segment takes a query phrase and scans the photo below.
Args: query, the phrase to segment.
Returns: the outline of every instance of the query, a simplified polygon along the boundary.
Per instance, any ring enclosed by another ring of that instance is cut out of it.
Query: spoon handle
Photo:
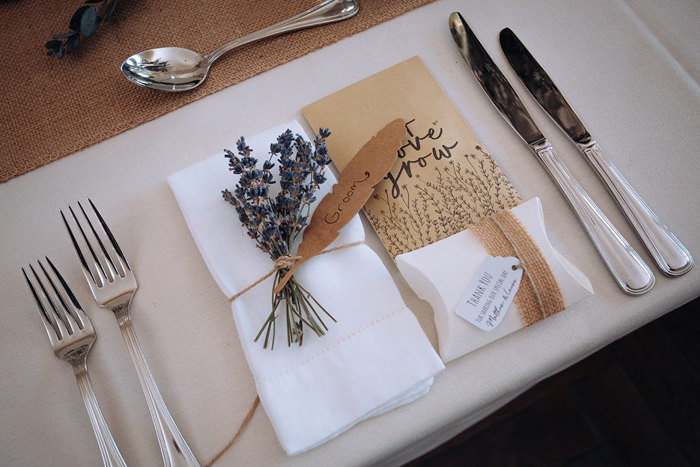
[[[318,5],[308,10],[288,19],[247,35],[235,39],[221,46],[209,54],[205,56],[208,60],[211,63],[227,52],[242,45],[262,39],[293,31],[307,28],[338,21],[354,16],[359,10],[359,3],[355,0],[326,0]]]

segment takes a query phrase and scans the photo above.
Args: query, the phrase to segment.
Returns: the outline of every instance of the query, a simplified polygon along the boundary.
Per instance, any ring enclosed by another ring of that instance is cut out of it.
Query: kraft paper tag
[[[297,267],[305,261],[320,253],[338,237],[340,229],[348,223],[362,208],[373,192],[373,187],[382,180],[393,164],[405,135],[405,122],[401,119],[395,119],[381,129],[377,134],[367,141],[342,171],[332,189],[318,204],[303,234],[303,240],[296,253],[300,257],[275,287],[274,292],[278,293],[290,278]]]
[[[472,280],[464,295],[455,309],[456,314],[481,329],[487,331],[493,330],[501,323],[517,292],[523,275],[523,270],[518,259],[513,257],[499,257],[487,256]]]
[[[385,178],[376,185],[374,193],[363,208],[374,229],[392,257],[430,244],[459,232],[496,213],[516,206],[522,202],[518,194],[493,160],[483,147],[420,59],[414,57],[365,79],[307,106],[302,109],[312,127],[330,127],[334,136],[327,141],[330,157],[341,172],[359,148],[385,123],[396,118],[404,118],[407,138],[398,152],[398,158]]]

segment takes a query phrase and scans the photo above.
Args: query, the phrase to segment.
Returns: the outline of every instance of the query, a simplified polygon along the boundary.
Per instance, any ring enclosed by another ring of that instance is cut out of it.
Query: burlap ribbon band
[[[491,256],[514,257],[519,259],[524,270],[524,276],[514,299],[524,325],[528,326],[559,312],[565,309],[563,296],[559,285],[550,267],[539,248],[522,224],[511,211],[507,210],[496,214],[474,225],[471,229],[477,236]]]

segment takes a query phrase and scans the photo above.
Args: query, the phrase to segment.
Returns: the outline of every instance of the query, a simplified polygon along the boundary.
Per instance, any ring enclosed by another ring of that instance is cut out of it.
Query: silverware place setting
[[[79,260],[84,275],[97,305],[114,313],[142,388],[156,433],[164,466],[200,466],[172,417],[162,397],[139,344],[130,315],[130,305],[138,286],[135,276],[123,252],[102,216],[92,201],[88,198],[87,209],[79,201],[76,208],[69,206],[66,213],[60,211],[63,222]],[[88,377],[87,358],[90,349],[96,338],[96,333],[90,320],[70,288],[50,259],[46,257],[45,261],[48,267],[41,261],[22,270],[55,354],[71,363],[96,437],[105,466],[122,466],[126,465],[103,416]]]
[[[470,72],[501,115],[522,139],[567,201],[619,288],[628,295],[637,296],[649,292],[655,284],[656,279],[651,269],[589,195],[558,154],[531,114],[516,92],[460,13],[456,12],[449,15],[450,33]],[[77,257],[79,266],[97,307],[105,309],[114,315],[141,387],[155,432],[163,462],[166,467],[179,466],[197,467],[201,465],[172,416],[158,387],[140,344],[131,315],[131,304],[138,288],[136,276],[114,234],[93,201],[89,198],[68,205],[58,211],[71,246]],[[550,77],[511,29],[500,30],[499,41],[506,60],[532,96],[568,137],[602,182],[660,270],[668,277],[685,275],[693,266],[693,258],[689,252],[606,156],[599,145]],[[22,259],[22,273],[28,288],[27,303],[34,303],[54,354],[71,365],[104,465],[111,467],[125,467],[127,464],[104,417],[90,379],[87,361],[91,350],[97,338],[97,332],[88,314],[91,310],[82,306],[73,290],[79,291],[74,283],[72,289],[52,260],[43,255],[29,264]],[[234,39],[207,53],[202,53],[179,47],[163,47],[146,50],[130,56],[121,64],[121,72],[126,79],[141,87],[167,92],[181,92],[195,89],[205,81],[213,64],[226,53],[250,43],[292,32],[349,19],[356,15],[360,9],[358,0],[318,0],[315,6],[292,17]],[[319,445],[307,443],[299,448],[294,444],[298,440],[285,440],[273,418],[269,416],[283,447],[291,456]],[[177,189],[189,195],[191,187],[201,185],[199,177],[178,185],[171,182],[171,187],[190,227],[185,208],[190,206],[181,202]],[[249,357],[248,348],[243,348],[257,385],[260,380],[255,374],[257,362]],[[261,398],[257,396],[251,410],[231,442],[235,440],[249,419]],[[544,317],[548,316],[533,284],[531,295],[538,301]],[[264,405],[276,400],[258,387]],[[445,367],[429,344],[427,348],[435,357],[434,366]],[[77,32],[54,36],[54,45],[57,40],[76,36]],[[84,417],[81,409],[70,412],[70,418]],[[125,363],[122,355],[110,355],[113,361]],[[59,429],[65,429],[66,420],[54,420]],[[283,401],[298,400],[286,393]],[[520,282],[520,275],[517,283],[511,295],[516,295]],[[249,287],[234,295],[229,302],[251,288]],[[428,132],[428,136],[415,138],[416,143],[433,135]],[[300,380],[303,391],[307,389],[306,380]],[[17,336],[25,329],[14,329],[12,333]],[[286,300],[296,299],[297,295],[287,294]],[[117,51],[120,60],[128,54]],[[508,234],[502,227],[498,226],[504,237]],[[521,200],[514,190],[512,199]],[[538,275],[527,273],[530,281]],[[403,392],[397,400],[408,399]],[[361,405],[363,417],[369,412]],[[274,271],[251,285],[260,283]],[[411,363],[418,368],[423,368],[412,359]],[[516,268],[529,264],[523,260]],[[304,408],[305,404],[286,404]],[[343,373],[347,372],[348,365],[342,365]],[[430,386],[437,369],[430,376]],[[565,81],[554,74],[563,86]],[[355,242],[344,246],[355,246],[361,242]],[[514,250],[518,254],[515,242],[511,242]],[[295,421],[303,417],[286,417]],[[347,422],[337,426],[354,426]],[[493,171],[501,174],[496,164]],[[323,252],[328,252],[344,247],[336,247]],[[284,251],[291,250],[291,241]],[[419,326],[417,335],[424,335]],[[343,331],[347,337],[355,334]],[[504,313],[510,305],[510,300],[505,306]],[[556,312],[566,309],[563,304]],[[267,25],[273,21],[268,15]],[[236,321],[237,329],[244,329]],[[347,399],[347,394],[340,392],[341,396]],[[377,341],[392,341],[385,339],[373,339]],[[273,293],[273,306],[277,297]],[[41,455],[54,455],[52,451]],[[337,416],[334,411],[328,410],[333,416]],[[457,215],[468,218],[459,211]],[[399,255],[396,262],[401,267]],[[276,260],[274,268],[280,269]],[[85,284],[80,284],[86,294]],[[355,291],[349,286],[345,286],[347,290]],[[404,384],[409,388],[419,386]],[[205,255],[197,239],[197,245]],[[365,349],[367,355],[375,356]],[[443,283],[453,285],[445,279]],[[272,413],[266,405],[268,415]],[[337,431],[331,437],[339,436]],[[361,16],[356,22],[362,23]],[[450,115],[444,111],[440,115]],[[659,209],[662,215],[668,214]],[[439,270],[431,265],[433,271]],[[389,405],[386,401],[381,407]],[[516,266],[507,266],[515,270]],[[401,331],[405,327],[397,326]],[[367,13],[372,13],[368,6]],[[335,376],[332,372],[325,373]]]

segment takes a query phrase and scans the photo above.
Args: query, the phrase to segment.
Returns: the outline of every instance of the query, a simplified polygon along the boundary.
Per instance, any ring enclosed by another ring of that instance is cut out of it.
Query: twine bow
[[[302,259],[302,256],[290,256],[284,255],[277,258],[274,263],[274,270],[285,269],[292,267],[298,260]]]
[[[275,260],[273,265],[273,269],[250,285],[244,289],[235,294],[229,298],[229,302],[232,302],[239,297],[265,280],[277,272],[278,270],[291,268],[296,262],[302,259],[302,256],[290,256],[284,255],[279,257]]]

